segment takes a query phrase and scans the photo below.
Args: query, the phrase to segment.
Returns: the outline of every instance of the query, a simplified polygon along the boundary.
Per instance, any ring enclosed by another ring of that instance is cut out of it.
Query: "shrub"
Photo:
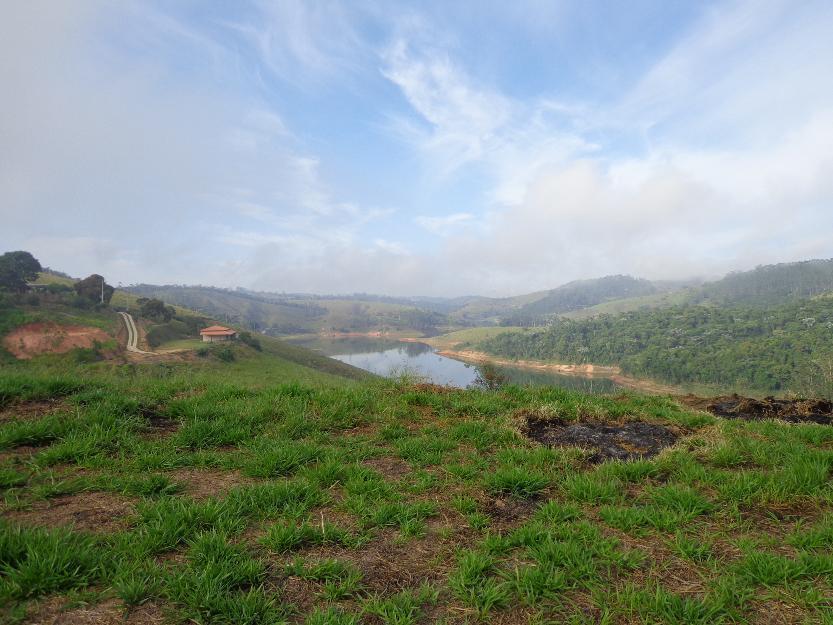
[[[479,366],[477,376],[470,386],[474,388],[481,388],[487,390],[497,390],[503,387],[508,381],[507,376],[501,372],[497,366],[491,363],[487,362]]]
[[[241,332],[239,335],[239,340],[243,343],[249,346],[258,351],[262,351],[262,346],[258,338],[254,337],[250,332]]]
[[[212,353],[214,357],[221,361],[226,363],[231,362],[235,360],[235,355],[233,351],[230,347],[227,346],[223,347],[216,347],[212,349]]]

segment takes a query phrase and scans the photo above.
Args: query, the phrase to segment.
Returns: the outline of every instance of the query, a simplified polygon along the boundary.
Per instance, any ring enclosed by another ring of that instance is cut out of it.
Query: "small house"
[[[218,342],[231,341],[237,339],[237,333],[235,330],[222,326],[211,326],[201,330],[200,333],[203,342]]]

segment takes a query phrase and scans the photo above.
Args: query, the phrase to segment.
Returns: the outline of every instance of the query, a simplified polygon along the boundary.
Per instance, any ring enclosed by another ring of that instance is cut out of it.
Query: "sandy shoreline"
[[[444,356],[466,362],[477,364],[488,362],[498,365],[541,371],[547,371],[563,375],[569,375],[588,378],[603,378],[612,380],[617,385],[644,392],[656,394],[678,394],[680,389],[650,380],[634,378],[623,374],[618,366],[608,366],[589,364],[561,364],[530,360],[512,360],[496,357],[484,352],[469,350],[461,350],[441,349],[436,352]]]

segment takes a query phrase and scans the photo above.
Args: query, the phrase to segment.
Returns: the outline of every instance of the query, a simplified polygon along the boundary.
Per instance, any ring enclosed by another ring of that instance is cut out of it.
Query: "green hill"
[[[138,285],[125,289],[134,295],[159,298],[168,303],[184,306],[223,321],[234,323],[246,328],[275,335],[327,332],[383,332],[409,334],[433,333],[447,324],[447,318],[442,313],[395,301],[391,298],[332,297],[256,292],[239,289],[233,290],[199,286],[172,286]]]
[[[574,281],[547,291],[540,291],[508,298],[480,298],[464,305],[450,313],[451,319],[467,325],[541,326],[554,316],[560,315],[579,316],[590,316],[616,308],[617,302],[623,302],[622,308],[629,310],[645,306],[653,306],[690,285],[686,282],[655,282],[623,275],[616,275],[595,279]]]
[[[660,290],[650,281],[623,275],[616,275],[590,280],[583,280],[571,282],[548,292],[545,296],[523,306],[519,311],[519,315],[547,315],[558,314],[586,308],[608,301],[655,294]]]
[[[797,301],[833,291],[833,259],[826,259],[761,266],[751,271],[733,272],[720,280],[706,284],[692,293],[691,300],[694,304],[703,302],[721,306],[730,305],[768,306]]]
[[[366,372],[300,347],[266,336],[242,335],[246,340],[230,345],[203,346],[199,338],[199,329],[215,322],[211,318],[181,307],[175,308],[169,319],[144,317],[137,295],[116,290],[109,307],[78,300],[71,288],[72,280],[43,273],[37,283],[47,285],[60,285],[58,289],[40,290],[17,296],[0,294],[0,358],[6,370],[63,372],[83,366],[89,371],[105,372],[115,377],[126,371],[138,371],[140,375],[193,376],[197,375],[222,381],[229,378],[245,378],[254,384],[274,384],[293,380],[321,384],[340,384],[369,377]],[[154,351],[154,355],[130,358],[122,351],[124,328],[116,309],[129,311],[134,317],[143,336],[142,348]],[[39,349],[44,352],[24,361],[16,359],[5,347],[15,349],[16,343],[8,344],[9,337],[19,337],[14,340],[44,339],[55,336]],[[77,334],[93,336],[79,347],[63,343],[64,328],[71,328]]]
[[[675,285],[655,293],[641,296],[618,298],[586,308],[567,312],[565,316],[575,319],[582,319],[602,314],[612,314],[684,304],[699,304],[715,306],[748,306],[763,307],[793,302],[833,292],[833,259],[827,259],[761,266],[749,271],[733,272],[721,279],[699,285]]]

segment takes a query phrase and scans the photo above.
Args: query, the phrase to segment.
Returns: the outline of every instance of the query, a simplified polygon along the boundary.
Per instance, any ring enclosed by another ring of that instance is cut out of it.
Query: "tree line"
[[[548,329],[504,333],[477,344],[477,348],[494,354],[513,358],[610,365],[618,365],[629,375],[650,377],[675,384],[698,383],[773,392],[804,389],[817,363],[833,360],[833,297],[825,296],[770,308],[736,307],[721,308],[698,305],[683,305],[664,309],[644,310],[583,320],[556,319]]]

